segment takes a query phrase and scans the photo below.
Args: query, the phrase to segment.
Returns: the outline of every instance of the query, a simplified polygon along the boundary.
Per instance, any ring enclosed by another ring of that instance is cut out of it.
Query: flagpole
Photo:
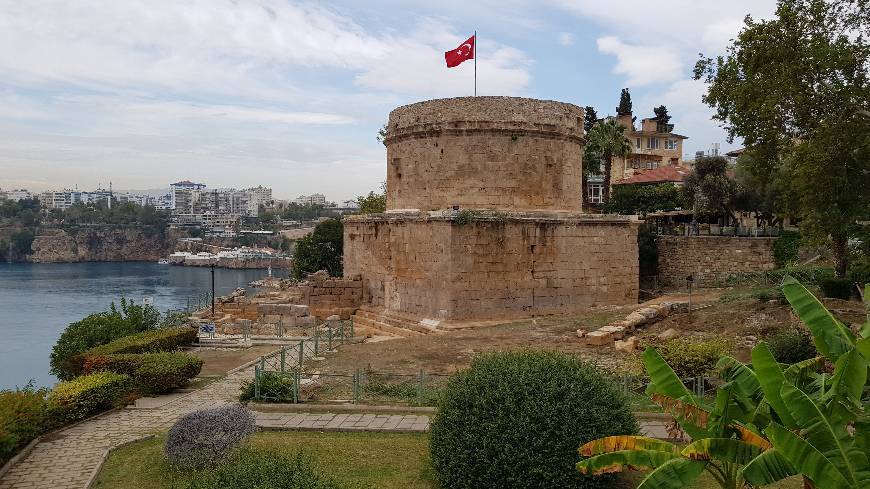
[[[474,95],[476,98],[477,78],[477,34],[475,29],[474,34]]]

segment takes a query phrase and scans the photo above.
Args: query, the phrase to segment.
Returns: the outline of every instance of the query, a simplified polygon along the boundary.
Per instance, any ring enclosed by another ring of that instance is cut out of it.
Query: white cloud
[[[574,41],[574,35],[568,32],[561,32],[558,37],[558,43],[563,46],[569,46],[573,45]]]
[[[666,47],[660,46],[638,45],[630,45],[623,42],[617,37],[612,36],[597,38],[597,46],[599,51],[606,54],[611,54],[617,57],[617,63],[612,72],[617,74],[626,75],[628,85],[638,86],[655,83],[672,81],[685,76],[678,55]]]

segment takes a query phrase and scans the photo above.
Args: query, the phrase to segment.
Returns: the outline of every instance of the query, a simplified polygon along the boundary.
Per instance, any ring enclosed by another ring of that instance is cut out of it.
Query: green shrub
[[[78,377],[73,380],[60,383],[50,392],[48,399],[50,415],[58,422],[70,422],[83,419],[107,409],[121,405],[126,401],[131,387],[131,381],[129,376],[110,372],[100,372]]]
[[[263,372],[260,376],[260,384],[261,400],[268,402],[293,402],[295,398],[294,395],[294,380],[288,375],[275,372]],[[241,385],[240,401],[249,401],[255,399],[255,390],[256,386],[254,381],[246,381]]]
[[[109,311],[90,315],[79,321],[69,324],[57,341],[50,356],[51,373],[55,375],[62,380],[70,380],[80,373],[81,364],[79,359],[74,358],[86,350],[96,346],[103,345],[122,337],[157,327],[161,318],[159,313],[154,307],[137,305],[128,302],[122,298],[120,310],[112,303]]]
[[[822,280],[818,283],[821,289],[824,297],[829,298],[834,298],[846,300],[849,300],[856,291],[854,284],[849,278],[837,278],[835,277]]]
[[[343,225],[340,219],[329,219],[319,223],[310,234],[296,241],[293,264],[292,277],[298,280],[303,278],[308,274],[314,273],[320,270],[326,270],[333,277],[342,277],[343,235]]]
[[[46,400],[47,390],[43,389],[36,389],[30,384],[24,388],[0,391],[0,466],[10,459],[21,447],[50,428],[50,422],[47,416],[47,404]]]
[[[300,453],[293,457],[271,451],[264,450],[244,449],[235,454],[225,463],[214,468],[196,472],[179,488],[186,489],[262,488],[279,489],[342,489],[351,487],[334,481],[317,469],[311,460]]]
[[[256,431],[255,415],[245,407],[238,404],[231,404],[192,412],[183,416],[170,428],[164,448],[164,453],[170,464],[183,469],[193,469],[216,465],[231,455],[245,440],[249,435]]]
[[[104,370],[127,375],[133,379],[134,388],[142,394],[164,393],[183,386],[191,379],[200,373],[203,361],[193,356],[179,352],[160,352],[158,353],[132,354],[119,354],[88,356],[85,361],[83,370],[85,374]]]
[[[197,330],[190,327],[179,327],[145,331],[140,333],[121,337],[109,343],[86,350],[68,359],[66,363],[68,371],[78,375],[82,373],[86,362],[89,357],[103,356],[116,354],[147,353],[169,351],[175,350],[180,346],[187,345],[193,342],[197,336]]]
[[[679,377],[683,379],[693,378],[706,375],[714,370],[716,364],[722,356],[729,353],[732,348],[731,343],[724,339],[699,340],[690,338],[677,338],[663,341],[654,340],[650,343],[661,355]]]
[[[773,243],[773,252],[774,258],[777,268],[782,268],[787,266],[797,260],[800,247],[801,237],[800,233],[792,231],[782,231]]]
[[[812,335],[809,331],[801,328],[787,328],[778,332],[766,339],[770,350],[777,362],[791,364],[795,363],[818,356]]]
[[[470,368],[454,375],[448,383],[431,427],[430,449],[435,472],[442,488],[577,488],[612,487],[613,478],[595,478],[579,474],[575,468],[578,447],[585,442],[604,436],[636,433],[637,425],[624,396],[595,366],[558,352],[526,351],[487,354],[474,360]]]

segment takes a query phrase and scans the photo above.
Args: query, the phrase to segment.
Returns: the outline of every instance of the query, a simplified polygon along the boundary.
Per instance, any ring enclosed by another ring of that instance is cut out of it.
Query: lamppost
[[[211,267],[211,315],[214,316],[215,314],[215,265],[216,264],[212,263],[210,269]]]

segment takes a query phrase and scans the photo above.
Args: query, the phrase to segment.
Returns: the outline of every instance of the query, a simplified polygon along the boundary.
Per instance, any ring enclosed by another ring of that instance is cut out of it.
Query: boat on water
[[[162,258],[158,260],[158,264],[164,265],[169,264],[170,264],[170,260],[166,258]]]

